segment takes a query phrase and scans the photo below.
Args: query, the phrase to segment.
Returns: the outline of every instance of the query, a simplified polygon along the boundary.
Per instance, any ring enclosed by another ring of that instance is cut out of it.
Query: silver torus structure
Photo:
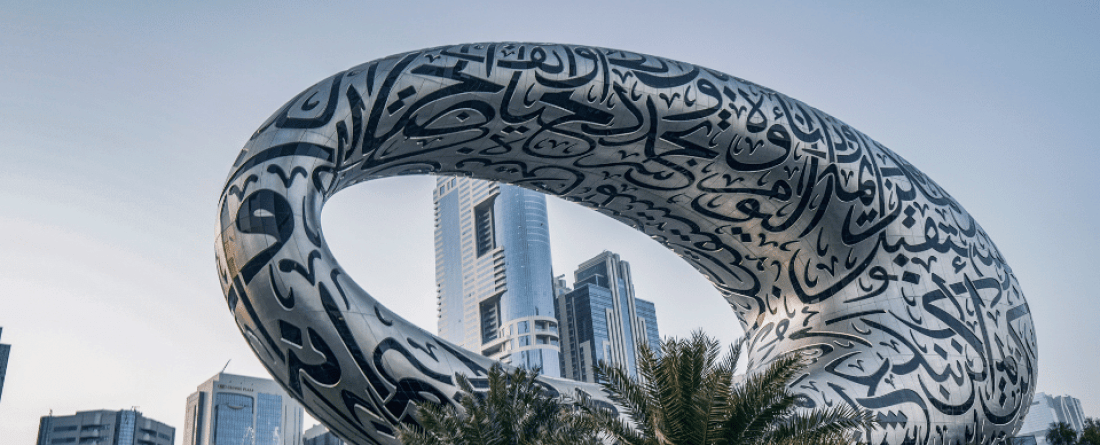
[[[393,444],[397,424],[413,421],[410,402],[454,403],[456,372],[481,380],[494,361],[436,337],[393,314],[346,275],[326,245],[319,222],[324,201],[346,187],[375,178],[412,174],[474,177],[528,188],[584,205],[646,233],[693,265],[725,296],[747,334],[750,373],[784,353],[804,354],[813,364],[791,384],[806,407],[846,404],[871,410],[882,425],[860,440],[876,444],[1000,443],[1016,429],[1031,402],[1036,376],[1036,339],[1029,310],[1015,276],[981,226],[937,184],[893,152],[835,118],[768,88],[699,66],[631,52],[583,46],[521,43],[486,43],[439,47],[395,55],[339,72],[299,94],[259,127],[235,161],[220,198],[216,255],[221,284],[242,333],[277,382],[340,436],[362,443]],[[606,401],[594,384],[543,377],[547,390],[570,394],[579,389]]]

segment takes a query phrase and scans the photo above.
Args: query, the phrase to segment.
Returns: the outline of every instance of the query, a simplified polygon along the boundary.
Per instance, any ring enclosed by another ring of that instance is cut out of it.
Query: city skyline
[[[718,69],[779,90],[839,117],[901,154],[951,192],[991,234],[1018,276],[1035,318],[1040,353],[1038,391],[1079,397],[1086,416],[1100,416],[1100,381],[1089,370],[1100,367],[1097,354],[1082,347],[1100,336],[1090,276],[1092,253],[1100,248],[1092,223],[1100,214],[1091,183],[1100,158],[1088,131],[1098,116],[1100,64],[1100,8],[1097,3],[969,5],[747,5],[698,2],[683,16],[666,14],[659,3],[588,5],[583,16],[569,3],[475,8],[385,5],[332,8],[153,5],[12,5],[0,19],[0,95],[0,134],[5,162],[0,164],[1,248],[8,254],[0,262],[0,321],[6,342],[15,345],[0,406],[0,436],[22,444],[34,440],[39,418],[47,413],[139,405],[152,417],[182,427],[186,395],[231,358],[229,372],[266,376],[233,323],[217,285],[212,258],[214,203],[230,162],[255,128],[289,97],[334,71],[401,51],[455,42],[514,39],[577,42],[657,54]],[[325,210],[325,229],[342,266],[390,309],[431,331],[436,324],[430,195],[435,178],[407,177],[372,182],[340,194]],[[556,274],[564,273],[606,248],[630,259],[640,297],[654,301],[661,316],[661,335],[683,336],[701,325],[727,343],[741,334],[721,296],[687,264],[627,227],[566,202],[547,200]]]

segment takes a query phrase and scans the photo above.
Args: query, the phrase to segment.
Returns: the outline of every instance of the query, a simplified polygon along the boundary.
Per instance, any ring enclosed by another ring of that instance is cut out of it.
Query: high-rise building
[[[539,368],[545,376],[560,376],[557,324],[554,314],[551,261],[546,200],[545,195],[518,187],[467,178],[439,177],[434,193],[436,269],[438,301],[438,332],[441,337],[465,348],[508,363],[530,369]]]
[[[0,344],[0,400],[2,400],[2,394],[5,381],[6,371],[10,349],[10,345],[4,344]],[[0,327],[0,334],[2,334],[2,327]]]
[[[346,443],[330,431],[323,424],[318,424],[306,430],[303,436],[303,445],[346,445]]]
[[[303,410],[299,403],[286,394],[284,390],[272,380],[224,373],[219,373],[197,387],[197,391],[188,397],[185,417],[183,445],[301,445],[302,435]]]
[[[1031,405],[1018,433],[1015,437],[1014,443],[1034,443],[1038,445],[1047,445],[1046,434],[1051,424],[1056,423],[1066,423],[1079,433],[1084,430],[1084,421],[1085,417],[1079,400],[1068,395],[1052,397],[1043,392],[1036,392]]]
[[[1062,396],[1053,397],[1053,405],[1056,412],[1061,420],[1069,424],[1079,433],[1083,431],[1085,426],[1084,422],[1085,418],[1080,400],[1070,396],[1066,395]]]
[[[624,368],[632,375],[636,375],[636,363],[640,345],[647,345],[653,352],[659,352],[660,340],[655,311],[653,303],[635,297],[629,264],[613,253],[606,251],[581,264],[574,273],[574,289],[567,288],[563,277],[555,279],[556,313],[561,329],[561,365],[564,378],[595,383],[594,366],[600,360]]]
[[[94,411],[83,411],[67,416],[43,416],[40,420],[37,445],[85,445],[89,444],[100,445],[173,445],[175,429],[163,423],[145,417],[136,410],[113,411],[109,410],[98,410]]]

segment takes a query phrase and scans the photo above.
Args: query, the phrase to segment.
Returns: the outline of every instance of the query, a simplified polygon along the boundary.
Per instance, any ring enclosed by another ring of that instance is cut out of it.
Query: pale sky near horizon
[[[1100,154],[1100,0],[1073,0],[1047,4],[1019,2],[893,3],[872,1],[820,2],[407,2],[320,4],[272,2],[230,7],[219,3],[11,2],[0,8],[0,340],[13,345],[0,407],[0,445],[33,444],[40,415],[135,407],[182,432],[186,396],[229,361],[228,373],[266,376],[235,326],[216,281],[213,247],[216,200],[230,166],[246,139],[272,112],[303,89],[337,71],[395,53],[452,43],[505,40],[577,43],[631,50],[699,64],[776,89],[841,119],[899,153],[950,192],[985,228],[1015,271],[1033,313],[1039,345],[1038,391],[1080,398],[1087,416],[1100,417],[1100,310],[1096,261],[1100,207],[1096,181]],[[434,332],[431,177],[408,177],[369,182],[332,198],[323,217],[326,236],[348,274],[397,313]],[[570,275],[577,264],[606,249],[632,263],[638,296],[656,303],[661,334],[683,336],[700,327],[730,343],[742,333],[731,312],[711,286],[685,263],[638,232],[571,204],[551,199],[551,239],[555,273]]]

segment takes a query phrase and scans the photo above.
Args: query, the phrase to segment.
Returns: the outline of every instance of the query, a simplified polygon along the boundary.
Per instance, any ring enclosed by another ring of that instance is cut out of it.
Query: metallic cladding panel
[[[799,352],[814,361],[808,373],[791,384],[809,406],[848,404],[872,409],[883,426],[862,439],[874,443],[998,443],[1013,432],[1027,410],[1034,390],[1037,350],[1031,315],[1017,280],[983,229],[937,184],[893,152],[831,116],[770,89],[703,67],[641,54],[593,47],[522,43],[485,43],[439,47],[391,56],[335,74],[295,97],[260,126],[235,162],[220,199],[217,262],[223,290],[243,335],[273,376],[316,417],[340,435],[364,443],[395,443],[394,426],[408,420],[410,401],[453,403],[455,372],[483,379],[490,360],[441,340],[390,312],[344,274],[322,238],[319,215],[324,201],[339,190],[365,180],[404,174],[461,175],[519,185],[585,205],[642,231],[691,263],[722,292],[749,335],[750,369],[757,369],[784,352]],[[547,387],[567,394],[581,388],[600,399],[599,389],[592,385],[544,377]]]

